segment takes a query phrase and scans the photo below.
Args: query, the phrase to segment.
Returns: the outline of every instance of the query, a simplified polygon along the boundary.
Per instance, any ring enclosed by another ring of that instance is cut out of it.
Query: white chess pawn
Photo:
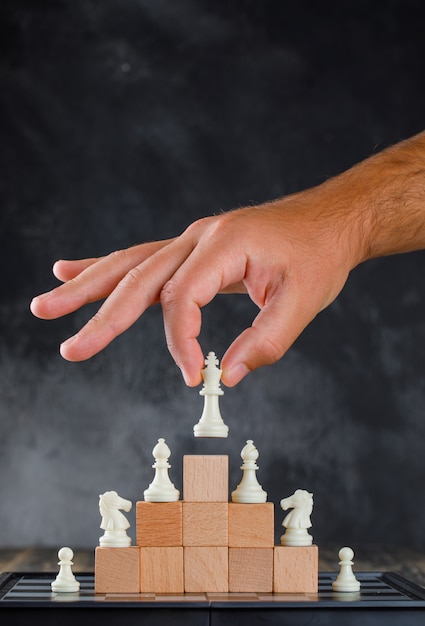
[[[361,584],[356,578],[352,570],[354,554],[353,550],[349,547],[343,547],[339,552],[339,560],[340,570],[338,576],[332,584],[333,590],[339,592],[355,592],[359,591]]]
[[[205,362],[206,368],[200,371],[204,382],[203,388],[199,392],[201,396],[204,396],[204,405],[203,412],[199,421],[194,427],[194,437],[208,437],[227,438],[229,429],[224,422],[221,415],[219,407],[219,399],[224,393],[220,386],[220,381],[222,370],[218,368],[219,361],[214,352],[209,352]]]
[[[152,466],[155,470],[154,480],[144,492],[144,500],[150,502],[169,502],[178,501],[180,493],[174,486],[169,477],[168,470],[171,466],[168,462],[171,453],[170,449],[163,438],[159,438],[157,443],[152,452],[156,462]]]
[[[74,555],[72,549],[67,547],[64,547],[59,550],[58,555],[59,560],[58,564],[60,567],[59,572],[55,580],[51,584],[52,592],[62,592],[67,593],[74,592],[78,592],[80,588],[80,584],[72,572],[72,567],[73,563],[72,560]]]
[[[262,503],[267,501],[267,494],[258,482],[255,471],[259,469],[256,463],[259,453],[252,440],[248,440],[241,452],[241,456],[243,463],[240,468],[243,472],[242,480],[235,490],[231,493],[232,502],[241,503]]]

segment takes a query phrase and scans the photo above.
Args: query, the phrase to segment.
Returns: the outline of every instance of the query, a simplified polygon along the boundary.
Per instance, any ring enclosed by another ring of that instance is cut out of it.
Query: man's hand
[[[75,336],[62,343],[61,354],[67,360],[78,361],[90,358],[128,328],[153,304],[161,302],[168,348],[189,386],[200,385],[204,356],[197,339],[201,328],[201,309],[219,293],[247,293],[260,310],[250,327],[244,330],[229,347],[221,361],[223,383],[232,387],[252,370],[280,359],[314,317],[338,296],[352,268],[371,257],[418,249],[425,246],[425,132],[416,137],[376,155],[317,187],[260,206],[244,208],[199,220],[174,239],[143,244],[96,259],[56,262],[53,274],[64,283],[50,292],[34,298],[30,309],[39,318],[52,319],[65,315],[90,302],[106,299],[95,315]]]

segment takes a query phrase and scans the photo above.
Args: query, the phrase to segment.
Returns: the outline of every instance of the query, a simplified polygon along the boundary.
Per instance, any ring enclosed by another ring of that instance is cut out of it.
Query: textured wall
[[[155,307],[99,355],[84,363],[66,363],[58,354],[58,344],[77,330],[97,307],[92,306],[58,321],[35,320],[28,308],[31,297],[56,285],[49,269],[56,259],[97,255],[142,241],[176,235],[196,218],[233,207],[257,203],[316,184],[378,150],[425,129],[425,39],[420,0],[342,3],[337,2],[231,1],[222,2],[123,0],[2,1],[0,43],[0,155],[2,296],[0,306],[0,546],[94,547],[99,537],[98,493],[111,489],[136,502],[153,477],[151,449],[164,436],[172,451],[170,475],[180,490],[183,453],[229,453],[232,490],[240,480],[240,450],[250,437],[260,450],[258,478],[275,503],[300,486],[315,493],[312,534],[317,542],[355,545],[363,541],[424,547],[425,411],[425,325],[424,252],[373,261],[356,269],[336,303],[320,314],[279,363],[257,371],[221,398],[221,410],[231,432],[228,441],[195,441],[191,430],[201,415],[203,400],[196,389],[186,388],[166,348],[160,308]],[[221,296],[206,308],[200,345],[221,357],[230,342],[255,316],[255,306],[242,296]],[[277,536],[282,515],[277,511]]]

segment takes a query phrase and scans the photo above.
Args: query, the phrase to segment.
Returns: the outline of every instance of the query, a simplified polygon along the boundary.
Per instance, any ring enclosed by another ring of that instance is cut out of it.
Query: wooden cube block
[[[269,548],[229,548],[229,592],[236,592],[271,593],[273,589],[273,547]]]
[[[316,593],[318,590],[318,545],[313,545],[304,547],[280,546],[274,546],[274,576],[273,591],[276,593]]]
[[[228,502],[189,502],[183,501],[183,546],[228,546]]]
[[[224,455],[185,455],[183,458],[183,499],[187,502],[228,502],[229,496],[228,460],[228,456]]]
[[[183,547],[140,547],[140,592],[157,593],[184,593],[183,563]]]
[[[184,586],[185,592],[228,592],[228,547],[184,547]]]
[[[229,547],[274,547],[274,506],[273,502],[268,502],[255,504],[247,503],[234,503],[230,502],[228,505],[229,511]]]
[[[165,546],[170,547],[182,546],[182,501],[170,502],[154,502],[138,501],[136,504],[136,542],[138,546],[149,547],[156,547]]]
[[[95,593],[139,593],[140,583],[140,549],[136,546],[114,548],[97,546],[95,550]]]

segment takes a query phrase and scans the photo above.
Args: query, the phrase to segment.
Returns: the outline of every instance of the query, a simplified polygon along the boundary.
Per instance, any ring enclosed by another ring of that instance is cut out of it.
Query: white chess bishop
[[[252,440],[247,440],[246,444],[241,451],[241,456],[243,463],[240,468],[243,472],[242,480],[235,490],[231,493],[232,502],[241,503],[262,503],[267,501],[267,494],[259,483],[256,476],[256,471],[259,469],[256,463],[259,453]]]
[[[152,466],[155,470],[155,475],[153,480],[144,492],[144,500],[150,502],[169,502],[178,501],[180,493],[174,486],[169,477],[168,471],[171,466],[168,462],[171,453],[170,449],[163,438],[159,438],[157,443],[152,452],[156,462]]]
[[[219,405],[219,399],[224,393],[220,386],[220,381],[222,370],[218,368],[219,362],[214,352],[209,352],[205,362],[206,367],[200,371],[204,382],[203,388],[199,392],[201,396],[204,396],[204,407],[203,412],[199,421],[194,427],[194,437],[208,437],[227,438],[229,429],[224,422],[221,415]]]

